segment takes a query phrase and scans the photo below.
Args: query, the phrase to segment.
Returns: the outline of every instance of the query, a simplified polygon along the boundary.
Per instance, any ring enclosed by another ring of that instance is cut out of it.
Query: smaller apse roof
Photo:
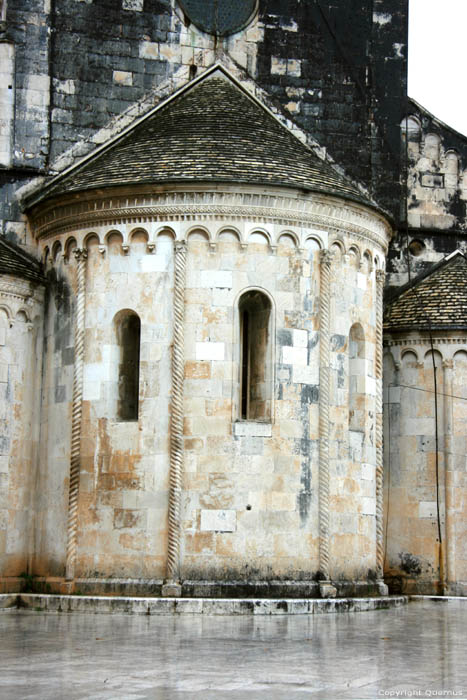
[[[339,196],[376,208],[375,203],[354,184],[329,163],[322,160],[305,145],[266,108],[218,68],[166,102],[124,134],[81,164],[55,179],[43,188],[38,197],[29,199],[28,206],[52,196],[107,187],[143,184],[218,182],[256,184],[292,187]]]
[[[32,257],[11,243],[6,241],[3,237],[0,237],[0,274],[6,274],[44,284],[45,281],[40,263]]]
[[[457,250],[429,269],[402,287],[387,301],[384,316],[384,330],[388,332],[415,330],[429,330],[430,326],[433,330],[452,329],[467,329],[467,259],[464,254]]]

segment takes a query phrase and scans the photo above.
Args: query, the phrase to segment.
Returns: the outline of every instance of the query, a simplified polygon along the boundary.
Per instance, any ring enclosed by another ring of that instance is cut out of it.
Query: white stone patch
[[[133,83],[133,76],[132,72],[115,70],[113,72],[113,83],[126,86],[131,86]]]
[[[298,365],[294,365],[292,373],[292,383],[309,384],[313,384],[317,385],[319,382],[319,365],[306,365],[302,366]]]
[[[271,437],[272,433],[272,425],[269,423],[264,423],[252,421],[243,421],[233,423],[233,433],[235,436],[250,437]]]
[[[361,478],[362,480],[373,481],[375,478],[375,469],[374,465],[365,463],[362,463],[361,468]]]
[[[377,395],[376,394],[376,380],[372,377],[368,377],[368,375],[365,379],[365,391],[368,395],[373,396]]]
[[[287,70],[287,59],[271,56],[271,74],[281,75],[285,75]]]
[[[0,383],[4,383],[8,382],[8,364],[0,364]]]
[[[420,501],[419,504],[419,513],[418,518],[435,518],[437,515],[437,508],[436,501]]]
[[[236,510],[201,510],[201,516],[200,531],[207,531],[234,532],[236,531]]]
[[[101,383],[94,381],[83,381],[83,400],[88,401],[92,401],[99,400],[101,395]]]
[[[388,13],[379,13],[375,12],[374,14],[373,12],[373,22],[382,26],[391,22],[392,18],[392,15]]]
[[[146,59],[159,60],[159,44],[155,42],[144,41],[140,43],[139,50],[139,57]]]
[[[163,272],[167,270],[168,264],[168,257],[161,255],[157,254],[153,255],[146,255],[140,258],[139,264],[142,272]]]
[[[204,288],[225,288],[229,289],[232,288],[232,271],[214,270],[203,270],[200,275],[200,286]]]
[[[145,0],[122,0],[122,9],[132,11],[136,11],[140,12],[143,11],[144,1]]]
[[[4,346],[6,343],[6,328],[4,327],[0,327],[0,346]]]
[[[362,290],[366,290],[367,286],[367,278],[365,274],[358,272],[357,275],[357,287]]]
[[[60,93],[71,95],[75,94],[75,81],[70,79],[61,81],[54,78],[54,86],[57,92]]]
[[[232,290],[224,288],[214,288],[212,292],[212,305],[217,307],[218,306],[232,306],[234,297]]]
[[[3,455],[1,456],[0,457],[0,473],[8,473],[9,469],[9,458],[7,455]]]
[[[308,353],[306,347],[300,347],[284,346],[282,349],[282,363],[292,365],[307,365]]]
[[[84,382],[98,382],[110,379],[109,364],[107,363],[89,363],[84,366],[83,378],[84,376]]]
[[[295,347],[308,348],[308,332],[305,330],[299,330],[295,329],[292,331],[293,345]]]
[[[214,360],[224,360],[225,352],[225,344],[222,342],[196,342],[196,360],[205,360],[209,361]]]
[[[376,515],[376,498],[364,497],[362,499],[362,514],[367,515]]]

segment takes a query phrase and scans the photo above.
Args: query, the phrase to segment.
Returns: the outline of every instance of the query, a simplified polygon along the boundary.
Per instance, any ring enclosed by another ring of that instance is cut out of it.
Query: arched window
[[[141,326],[140,320],[137,314],[131,311],[126,310],[119,313],[115,318],[115,327],[118,350],[118,387],[117,410],[117,420],[126,421],[134,421],[138,420],[139,386],[140,342]]]
[[[358,323],[351,326],[349,337],[349,430],[353,431],[364,432],[365,428],[365,378],[366,374],[365,367],[365,341],[363,327]]]
[[[257,289],[247,291],[240,297],[239,304],[240,332],[240,391],[238,417],[243,420],[255,420],[266,421],[271,420],[272,384],[273,371],[271,333],[271,303],[267,296]]]

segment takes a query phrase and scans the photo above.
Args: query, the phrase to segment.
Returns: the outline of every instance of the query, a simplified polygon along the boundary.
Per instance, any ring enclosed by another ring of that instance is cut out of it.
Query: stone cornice
[[[0,295],[12,297],[23,300],[29,298],[34,298],[38,300],[42,300],[44,293],[43,288],[29,281],[4,276],[0,278]]]
[[[383,345],[387,347],[421,345],[431,346],[430,336],[426,335],[424,337],[410,338],[384,339]],[[433,345],[454,344],[463,344],[467,345],[467,331],[465,337],[449,337],[445,336],[439,337],[435,337],[432,339]]]
[[[82,230],[92,231],[95,226],[116,227],[120,224],[142,225],[153,222],[187,221],[200,222],[211,220],[248,220],[256,223],[265,222],[287,226],[318,227],[332,233],[345,233],[378,246],[382,251],[386,252],[392,231],[389,224],[380,214],[357,204],[341,199],[314,194],[307,196],[291,193],[265,192],[263,188],[217,188],[191,189],[174,187],[162,192],[140,192],[132,190],[125,193],[109,194],[105,196],[101,193],[83,195],[77,200],[65,200],[38,210],[31,217],[32,227],[37,240]]]

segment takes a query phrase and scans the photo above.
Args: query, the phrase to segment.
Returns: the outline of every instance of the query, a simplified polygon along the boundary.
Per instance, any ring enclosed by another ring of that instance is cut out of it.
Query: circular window
[[[424,243],[418,240],[412,240],[408,247],[409,250],[412,256],[417,256],[421,255],[425,247]]]
[[[218,36],[225,36],[241,30],[250,22],[257,9],[257,0],[179,0],[180,5],[185,14],[192,23],[205,32]]]

